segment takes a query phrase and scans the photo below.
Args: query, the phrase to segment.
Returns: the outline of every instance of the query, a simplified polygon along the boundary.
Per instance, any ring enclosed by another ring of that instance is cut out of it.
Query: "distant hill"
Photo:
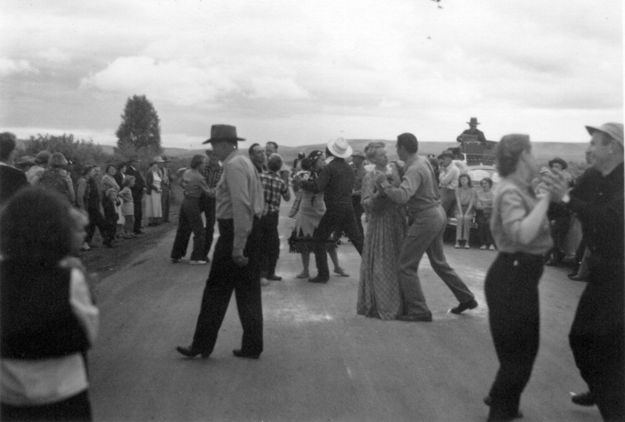
[[[554,157],[559,157],[568,162],[577,163],[584,163],[585,152],[587,148],[587,143],[542,142],[533,143],[534,154],[541,165],[547,162]],[[293,162],[299,152],[303,152],[307,153],[313,150],[325,150],[325,143],[320,143],[295,147],[289,146],[280,146],[279,151],[286,163],[289,164]],[[387,145],[387,149],[390,159],[397,159],[395,148],[395,141],[378,139],[350,139],[349,142],[353,149],[363,151],[365,147],[369,142],[376,141],[384,141]],[[457,146],[458,144],[454,142],[429,142],[419,142],[419,153],[424,154],[438,154],[448,148]],[[164,154],[170,157],[182,159],[189,158],[196,154],[203,154],[206,148],[196,149],[173,148],[165,147]],[[105,153],[113,154],[113,146],[101,145]],[[245,149],[245,143],[241,143]]]

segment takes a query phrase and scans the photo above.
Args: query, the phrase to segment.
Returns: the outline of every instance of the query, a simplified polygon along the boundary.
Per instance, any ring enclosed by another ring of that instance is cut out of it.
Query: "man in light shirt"
[[[257,359],[263,351],[263,324],[260,281],[260,249],[261,245],[259,219],[264,209],[264,198],[263,189],[258,172],[246,154],[237,154],[238,142],[245,140],[238,137],[234,126],[226,125],[212,125],[211,136],[205,143],[211,143],[215,155],[223,164],[223,174],[216,188],[216,216],[218,221],[220,236],[215,247],[211,268],[203,295],[201,307],[192,343],[187,347],[177,347],[177,351],[187,357],[201,356],[206,359],[212,353],[220,327],[234,290],[243,333],[241,349],[232,350],[235,357]]]
[[[453,164],[453,154],[448,151],[444,151],[439,157],[442,161],[439,176],[439,187],[441,200],[441,204],[447,216],[449,216],[450,211],[454,209],[455,201],[455,191],[458,186],[458,180],[460,173],[459,168]]]

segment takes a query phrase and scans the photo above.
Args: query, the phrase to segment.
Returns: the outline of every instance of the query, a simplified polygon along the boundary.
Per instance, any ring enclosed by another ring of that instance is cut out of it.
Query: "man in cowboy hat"
[[[582,191],[579,186],[568,192],[568,185],[563,177],[560,183],[561,200],[581,221],[584,237],[590,250],[588,283],[581,297],[569,336],[569,340],[577,366],[590,391],[572,396],[573,403],[584,405],[597,404],[602,417],[606,421],[625,421],[625,366],[624,253],[624,144],[622,123],[606,123],[599,126],[585,126],[591,138],[587,153],[594,169],[599,173],[590,180]]]
[[[264,202],[263,189],[258,172],[246,154],[237,154],[238,142],[245,140],[238,137],[235,126],[219,124],[211,127],[211,137],[203,143],[211,143],[214,153],[223,164],[223,175],[217,186],[217,195],[216,214],[219,225],[220,236],[215,247],[212,264],[203,295],[192,344],[187,347],[177,347],[177,351],[187,357],[201,356],[206,359],[212,353],[219,330],[234,290],[243,333],[241,348],[233,350],[234,356],[242,358],[258,359],[263,350],[263,327],[260,278],[260,240],[259,219],[263,212]]]
[[[318,178],[302,183],[302,188],[316,193],[323,192],[326,206],[326,211],[319,224],[314,237],[314,250],[318,275],[308,281],[315,283],[326,283],[329,279],[329,271],[326,250],[326,243],[333,232],[344,232],[361,255],[363,244],[363,237],[357,225],[351,196],[354,183],[354,172],[345,160],[352,155],[352,149],[345,139],[339,138],[328,142],[326,152],[329,157],[329,162],[321,171]]]
[[[457,137],[457,141],[460,142],[467,139],[475,139],[481,142],[485,143],[486,139],[484,133],[476,128],[479,123],[477,117],[470,117],[470,121],[466,123],[469,124],[470,128],[465,130]]]

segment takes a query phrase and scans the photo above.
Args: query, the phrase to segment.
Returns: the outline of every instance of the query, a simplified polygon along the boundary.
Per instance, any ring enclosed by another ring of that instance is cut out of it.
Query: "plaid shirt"
[[[275,172],[264,172],[260,174],[261,181],[264,189],[264,197],[265,201],[263,215],[274,212],[279,212],[279,210],[282,196],[287,200],[288,188],[283,179]]]
[[[223,172],[223,167],[219,165],[215,166],[206,165],[203,171],[203,174],[209,187],[213,189],[217,186]]]

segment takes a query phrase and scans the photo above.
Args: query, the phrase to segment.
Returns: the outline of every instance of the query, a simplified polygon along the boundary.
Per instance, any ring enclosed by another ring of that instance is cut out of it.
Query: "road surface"
[[[240,346],[241,331],[233,298],[211,359],[188,360],[175,353],[175,346],[190,343],[209,266],[171,264],[168,259],[176,226],[154,247],[138,255],[119,271],[100,282],[96,288],[102,319],[100,338],[89,356],[92,400],[95,421],[485,421],[488,409],[482,402],[498,367],[489,331],[483,289],[484,275],[496,252],[447,248],[448,260],[474,292],[480,307],[459,316],[448,313],[456,300],[424,259],[421,272],[423,287],[435,321],[429,324],[369,319],[355,314],[360,258],[350,243],[339,246],[339,259],[351,278],[333,277],[327,285],[312,284],[294,277],[302,269],[298,255],[288,253],[286,241],[293,220],[280,218],[282,249],[278,272],[285,279],[263,288],[265,351],[258,361],[235,358],[230,351]],[[567,280],[566,269],[547,267],[541,282],[541,343],[533,374],[522,398],[523,421],[600,421],[597,408],[580,408],[570,404],[569,391],[582,391],[586,388],[578,373],[566,337],[584,284]],[[314,274],[314,258],[310,267]]]

